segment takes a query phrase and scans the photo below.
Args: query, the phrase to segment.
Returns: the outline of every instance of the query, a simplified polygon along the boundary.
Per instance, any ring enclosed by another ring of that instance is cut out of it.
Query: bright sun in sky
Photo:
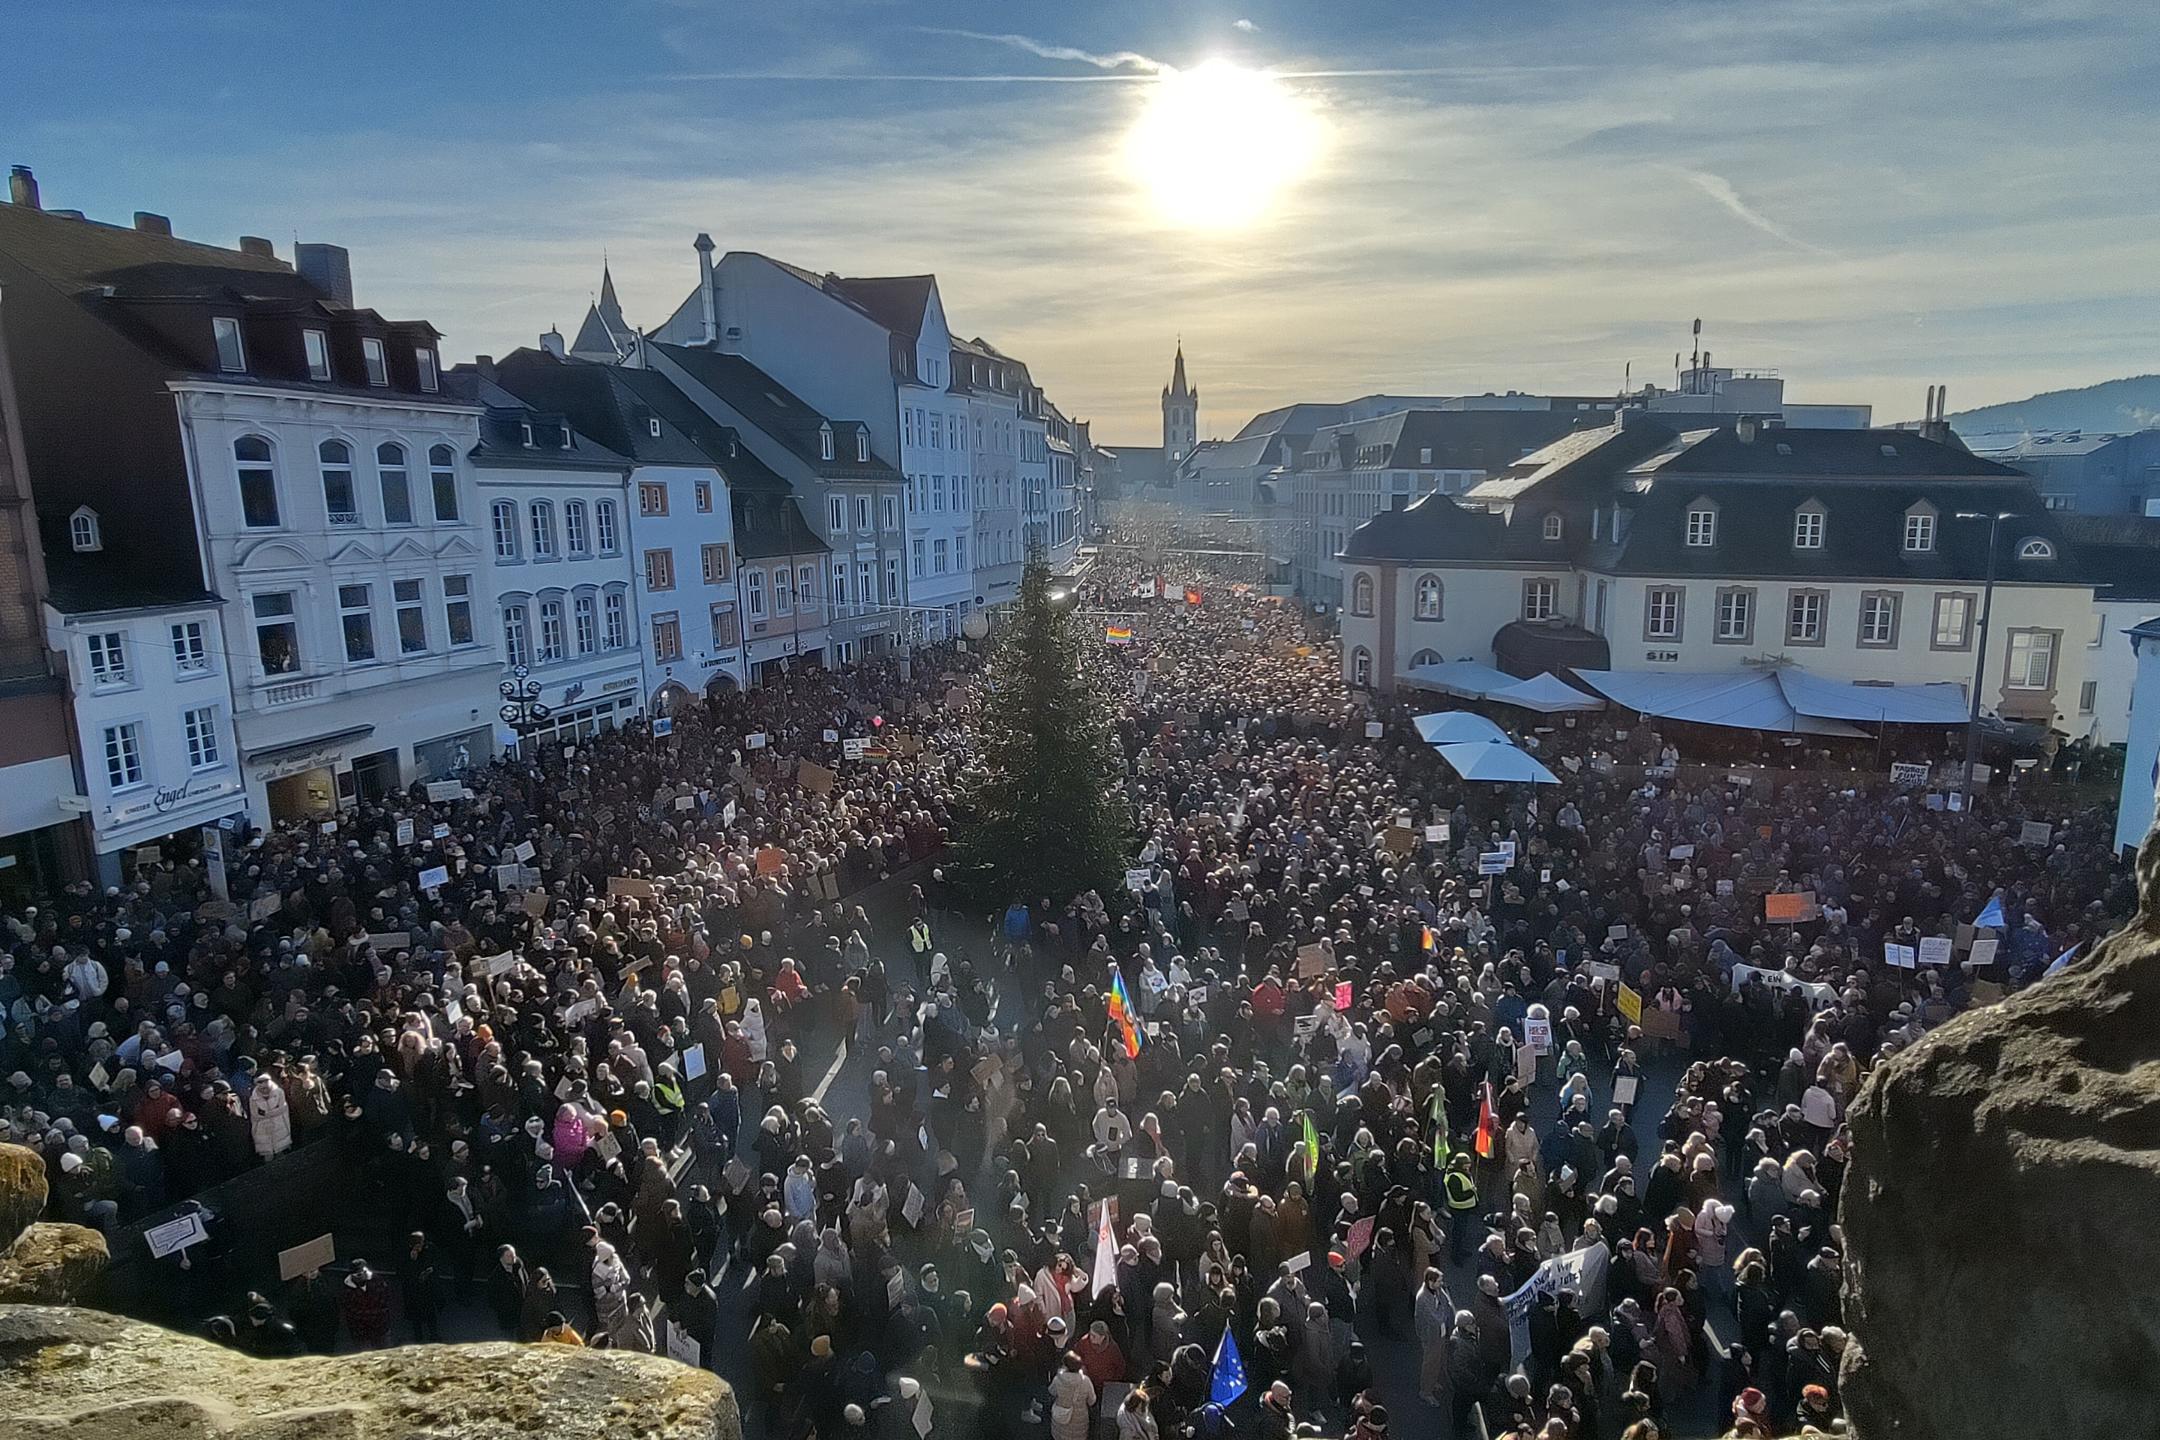
[[[1151,85],[1144,110],[1127,138],[1127,158],[1133,174],[1146,187],[1157,214],[1172,224],[1197,228],[1237,228],[1263,218],[1280,195],[1310,166],[1322,143],[1325,123],[1310,103],[1275,76],[1218,59],[1188,70],[1164,69]]]

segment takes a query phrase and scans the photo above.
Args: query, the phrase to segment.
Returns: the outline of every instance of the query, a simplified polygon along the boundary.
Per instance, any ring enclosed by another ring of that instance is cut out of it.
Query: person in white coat
[[[77,998],[86,1006],[101,999],[109,987],[109,977],[106,967],[87,951],[68,960],[63,969],[64,978],[73,989]]]
[[[248,1116],[255,1152],[265,1160],[292,1148],[292,1125],[289,1101],[284,1091],[272,1077],[266,1073],[258,1076],[247,1096]]]

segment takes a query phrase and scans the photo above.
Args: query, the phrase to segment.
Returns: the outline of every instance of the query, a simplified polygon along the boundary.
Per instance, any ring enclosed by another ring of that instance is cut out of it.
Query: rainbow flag
[[[1105,630],[1105,639],[1107,644],[1118,646],[1131,644],[1133,632],[1129,626],[1107,626]]]
[[[1432,927],[1428,925],[1421,925],[1421,948],[1424,953],[1429,954],[1437,953],[1437,937]]]
[[[1475,1152],[1480,1158],[1491,1159],[1495,1153],[1496,1117],[1493,1102],[1493,1087],[1488,1079],[1482,1090],[1479,1117],[1474,1139]]]
[[[1136,1011],[1124,986],[1121,974],[1113,968],[1111,990],[1107,1002],[1110,1019],[1118,1028],[1122,1044],[1128,1058],[1137,1057],[1143,1044],[1143,1036],[1136,1023]]]

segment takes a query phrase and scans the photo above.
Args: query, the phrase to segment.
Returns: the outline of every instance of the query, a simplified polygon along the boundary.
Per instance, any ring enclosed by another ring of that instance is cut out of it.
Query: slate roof
[[[477,466],[512,467],[621,472],[631,468],[631,459],[577,432],[567,416],[535,408],[494,381],[485,378],[471,365],[460,365],[443,374],[444,393],[483,406],[479,443],[470,454]],[[534,442],[529,448],[522,440],[526,423],[533,426]],[[563,429],[570,429],[572,445],[566,449],[561,443]]]
[[[1361,421],[1323,427],[1314,433],[1307,449],[1315,453],[1331,447],[1347,447],[1343,469],[1470,469],[1494,472],[1515,464],[1528,453],[1592,424],[1593,417],[1572,411],[1453,411],[1410,409]],[[1378,458],[1360,462],[1358,454],[1372,447],[1382,447]],[[1421,458],[1429,449],[1432,459]]]
[[[2116,515],[2100,516],[2051,511],[2056,524],[2077,551],[2079,574],[2097,587],[2097,601],[2160,601],[2160,518]]]
[[[827,554],[830,547],[807,523],[790,493],[748,492],[731,490],[735,541],[739,557],[750,560],[787,556],[809,557]]]
[[[831,420],[835,440],[833,460],[823,460],[819,430],[829,419],[742,356],[698,348],[660,345],[655,347],[754,427],[772,438],[823,476],[898,482],[901,473],[872,453],[869,463],[856,461],[856,433],[866,427],[858,420]]]
[[[575,429],[610,450],[644,464],[710,465],[714,462],[693,436],[650,403],[646,392],[632,387],[629,376],[648,377],[659,382],[653,393],[674,390],[663,378],[603,364],[557,358],[541,350],[526,348],[507,355],[497,363],[497,384],[517,399],[537,409],[566,416]],[[647,413],[660,413],[663,434],[653,438],[643,420]],[[695,410],[677,394],[683,408]]]
[[[1461,504],[1434,505],[1439,496],[1372,518],[1350,536],[1344,557],[1415,562],[1546,560],[1615,574],[1711,578],[1982,583],[1987,573],[1988,521],[1958,521],[1957,511],[2013,514],[2000,528],[1995,573],[2004,582],[2075,584],[2087,579],[2085,557],[2042,503],[2027,476],[1908,431],[1760,428],[1752,442],[1741,440],[1733,423],[1683,430],[1658,417],[1632,415],[1627,424],[1572,433],[1468,491]],[[1804,550],[1793,547],[1794,512],[1812,501],[1825,513],[1824,545]],[[1934,547],[1914,553],[1903,549],[1906,514],[1921,505],[1937,516]],[[1687,511],[1705,501],[1719,512],[1714,545],[1687,546]],[[2052,558],[2019,559],[2019,551],[2032,538],[2049,542]],[[1561,540],[1544,540],[1543,521],[1556,512],[1563,520]],[[1611,517],[1616,504],[1623,517],[1616,541]]]
[[[74,551],[68,535],[68,515],[41,515],[48,586],[47,601],[63,615],[90,615],[132,610],[223,604],[223,599],[184,576],[163,574],[109,542],[104,550],[86,553]]]
[[[913,276],[848,278],[832,275],[810,282],[839,295],[862,310],[886,329],[912,339],[919,337],[924,314],[935,282],[934,274]]]
[[[174,237],[17,205],[0,206],[0,250],[60,289],[70,292],[107,283],[129,290],[176,296],[216,294],[237,284],[246,294],[297,299],[319,299],[316,290],[285,262]]]

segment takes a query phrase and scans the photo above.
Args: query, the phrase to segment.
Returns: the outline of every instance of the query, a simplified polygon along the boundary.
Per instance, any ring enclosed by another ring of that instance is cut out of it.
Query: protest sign
[[[528,840],[522,842],[513,849],[511,853],[515,860],[522,863],[531,861],[536,854],[536,847],[532,841]]]
[[[1927,785],[1932,767],[1926,763],[1893,762],[1889,768],[1889,776],[1893,785],[1903,788],[1917,788]]]
[[[251,921],[260,921],[277,913],[282,907],[282,894],[273,892],[257,898],[251,902],[248,913]]]
[[[425,796],[430,803],[447,803],[462,798],[464,791],[463,783],[455,780],[429,781],[425,786]]]
[[[926,1208],[926,1198],[923,1192],[911,1181],[901,1211],[903,1218],[910,1227],[919,1226]]]
[[[682,1070],[682,1077],[687,1080],[694,1080],[704,1077],[707,1072],[707,1066],[705,1046],[701,1043],[688,1046],[681,1052]]]
[[[1917,951],[1914,947],[1906,946],[1893,942],[1884,942],[1884,962],[1889,966],[1898,968],[1915,969],[1917,964]]]
[[[665,1322],[666,1328],[666,1352],[670,1358],[693,1368],[703,1368],[702,1344],[685,1327],[670,1319]]]
[[[2024,821],[2021,826],[2018,843],[2025,846],[2045,848],[2052,842],[2052,826],[2046,822]]]
[[[1966,963],[1967,968],[1976,969],[1994,963],[2001,942],[1994,936],[1973,940]]]
[[[758,875],[762,877],[776,875],[785,867],[786,853],[777,847],[768,845],[760,848],[756,853],[756,868]]]
[[[868,738],[848,738],[842,742],[842,753],[845,760],[858,761],[864,758],[869,745]]]
[[[1376,740],[1382,738],[1384,731],[1384,723],[1377,721],[1367,721],[1364,727],[1365,738],[1369,740]]]
[[[208,1238],[201,1212],[193,1211],[151,1228],[143,1233],[152,1258],[161,1258],[179,1252]]]
[[[1615,924],[1608,927],[1606,939],[1617,941],[1625,940],[1628,935],[1628,927],[1624,924]]]
[[[1151,867],[1137,867],[1128,869],[1125,873],[1125,884],[1127,889],[1136,894],[1142,892],[1152,877]]]
[[[1541,1055],[1553,1053],[1553,1033],[1550,1019],[1530,1015],[1524,1020],[1525,1042],[1534,1054]]]
[[[621,876],[611,877],[608,883],[608,893],[610,897],[626,897],[643,898],[655,896],[656,890],[652,883],[641,878]]]
[[[302,1244],[279,1252],[279,1271],[281,1280],[288,1281],[311,1274],[336,1260],[333,1235],[326,1233]]]
[[[447,885],[449,877],[447,866],[435,866],[420,871],[417,880],[418,886],[424,891],[439,889]]]
[[[396,950],[409,948],[411,944],[410,932],[405,931],[369,933],[367,939],[371,947],[378,955],[386,957]]]
[[[1640,1024],[1645,1034],[1650,1037],[1672,1041],[1682,1039],[1683,1029],[1680,1017],[1677,1013],[1651,1008],[1644,1011]]]
[[[766,748],[769,739],[765,732],[753,732],[745,735],[743,748],[747,751],[754,751]]]
[[[518,955],[514,952],[507,951],[485,958],[482,962],[487,978],[497,978],[517,968],[520,963]]]
[[[1489,852],[1478,855],[1478,874],[1483,875],[1494,875],[1505,873],[1511,866],[1511,857],[1503,852]]]
[[[1668,852],[1668,860],[1688,860],[1693,858],[1695,854],[1695,846],[1691,844],[1671,846]]]
[[[1639,1090],[1640,1081],[1638,1077],[1630,1075],[1617,1076],[1613,1086],[1612,1103],[1617,1106],[1626,1106],[1633,1103]]]
[[[1424,837],[1427,843],[1440,844],[1448,843],[1450,826],[1446,823],[1427,825],[1424,829]]]
[[[401,818],[396,822],[395,835],[395,843],[401,847],[413,844],[415,837],[415,822],[411,817]]]
[[[1333,998],[1333,1008],[1340,1012],[1348,1011],[1354,1002],[1354,983],[1350,981],[1339,981],[1335,988]]]
[[[822,795],[830,793],[837,779],[836,772],[804,757],[798,768],[798,782],[805,790]]]
[[[1923,937],[1917,949],[1919,963],[1927,965],[1948,965],[1952,958],[1952,940],[1946,936]]]
[[[1323,974],[1327,967],[1326,952],[1319,943],[1309,943],[1299,947],[1296,957],[1296,974],[1301,978],[1307,978]]]
[[[445,822],[436,822],[431,829],[431,838],[438,840],[447,839],[450,834],[450,826]]]
[[[549,897],[543,892],[535,890],[526,892],[522,897],[521,906],[526,914],[536,918],[544,916],[547,912],[550,904]]]
[[[1772,892],[1765,894],[1765,920],[1769,923],[1799,923],[1815,918],[1818,913],[1813,892]]]
[[[1616,1002],[1618,1011],[1629,1024],[1640,1024],[1643,1011],[1640,993],[1623,983],[1617,989]]]

